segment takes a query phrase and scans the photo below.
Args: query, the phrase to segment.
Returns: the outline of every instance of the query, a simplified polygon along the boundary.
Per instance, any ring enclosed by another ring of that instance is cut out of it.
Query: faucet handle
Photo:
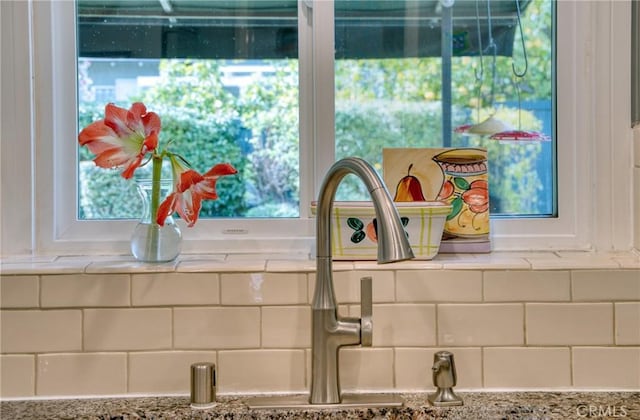
[[[372,345],[373,328],[372,315],[372,277],[369,276],[361,278],[361,345],[364,346],[371,347]]]

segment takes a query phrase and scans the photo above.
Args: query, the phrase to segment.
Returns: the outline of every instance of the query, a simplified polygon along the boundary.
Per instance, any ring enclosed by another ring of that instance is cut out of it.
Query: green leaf
[[[351,241],[354,243],[358,243],[362,241],[366,236],[365,232],[362,231],[362,230],[358,230],[354,232],[351,237]]]
[[[451,205],[452,203],[452,209],[450,213],[447,217],[446,219],[447,221],[451,220],[457,216],[460,212],[463,206],[463,201],[461,197],[456,197],[456,198],[452,200]]]
[[[347,219],[347,225],[352,229],[357,231],[361,230],[365,227],[364,226],[363,222],[359,219],[357,218],[351,217]]]
[[[464,191],[468,190],[470,188],[470,184],[469,183],[465,178],[461,177],[454,177],[453,180],[454,185],[459,189],[463,190]]]

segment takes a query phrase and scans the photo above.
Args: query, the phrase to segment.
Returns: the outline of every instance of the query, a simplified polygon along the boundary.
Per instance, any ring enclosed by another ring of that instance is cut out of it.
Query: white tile
[[[438,345],[443,346],[470,346],[519,345],[524,344],[524,310],[522,304],[440,304],[438,308]]]
[[[581,260],[586,260],[590,259],[595,260],[605,260],[610,259],[618,255],[620,255],[620,251],[610,251],[578,250],[568,250],[564,251],[560,250],[555,252],[560,258],[571,259],[580,261]]]
[[[135,352],[129,354],[129,366],[128,370],[129,382],[128,392],[133,393],[190,393],[190,365],[197,362],[207,362],[216,363],[216,351],[174,351],[172,352]]]
[[[187,261],[213,261],[222,262],[227,258],[227,254],[223,253],[219,253],[215,254],[211,253],[188,253],[183,250],[178,257],[178,264]]]
[[[360,314],[359,307],[350,307],[349,305],[338,305],[338,310],[337,308],[338,316],[341,317],[360,317]],[[357,312],[353,309],[357,308]]]
[[[49,310],[45,311],[33,310],[12,310],[3,312],[0,316],[1,329],[1,338],[0,345],[2,353],[46,352],[65,351],[76,351],[82,349],[82,315],[80,310]]]
[[[532,303],[526,305],[526,321],[527,345],[576,345],[613,344],[613,305],[609,303]]]
[[[314,273],[309,273],[308,276],[308,287],[307,285],[308,294],[307,299],[308,297],[308,302],[311,303],[313,302],[313,296],[315,292],[316,280],[316,274]]]
[[[596,388],[601,389],[614,388],[635,389],[640,388],[640,347],[573,347],[573,386],[577,388]]]
[[[607,254],[581,251],[573,252],[557,252],[558,258],[551,258],[547,259],[541,258],[531,260],[532,268],[538,270],[577,269],[575,270],[586,269],[615,269],[619,268],[619,264]]]
[[[126,353],[77,353],[75,354],[56,354],[38,355],[37,360],[37,396],[62,396],[123,394],[127,392]]]
[[[4,398],[15,397],[31,397],[35,395],[35,357],[32,355],[0,355],[0,397]]]
[[[390,390],[394,388],[393,367],[393,349],[387,348],[366,348],[344,347],[340,351],[339,360],[340,382],[342,390],[346,392],[377,391],[386,390]]]
[[[355,264],[357,270],[394,270],[398,271],[405,270],[442,270],[442,264],[446,261],[450,261],[452,257],[443,256],[443,254],[437,254],[433,260],[409,260],[386,264],[379,264],[375,261],[356,261]]]
[[[527,260],[536,259],[545,259],[560,258],[552,251],[492,251],[491,254],[498,257],[513,258],[523,258]]]
[[[637,270],[640,269],[640,256],[632,251],[628,252],[622,253],[613,257],[614,260],[619,264],[621,269],[633,269]],[[638,182],[640,186],[640,179]],[[640,245],[637,247],[640,248]]]
[[[176,349],[229,349],[256,348],[260,346],[260,309],[256,307],[216,307],[212,308],[174,308],[174,345]]]
[[[372,270],[381,269],[389,269],[389,265],[381,265],[376,262],[364,261],[365,262],[351,261],[333,261],[332,266],[334,272],[343,271],[351,271],[356,269],[361,270],[365,270],[374,269]]]
[[[427,304],[377,304],[373,306],[373,346],[432,346],[436,344],[436,316],[435,305]],[[357,316],[352,311],[350,316]]]
[[[474,260],[478,254],[468,253],[446,253],[442,252],[437,254],[432,261],[444,263],[442,262],[458,261],[462,262],[467,261]],[[412,262],[417,260],[408,260]]]
[[[126,261],[133,262],[135,261],[132,255],[130,254],[98,255],[90,255],[92,254],[82,255],[60,256],[55,258],[55,262],[63,264],[67,264],[73,262],[88,264],[94,263],[117,261]]]
[[[37,275],[20,275],[14,276],[2,275],[0,278],[0,308],[35,308],[39,306],[39,284]]]
[[[274,261],[291,262],[297,260],[308,260],[309,258],[308,253],[297,253],[279,252],[274,252],[246,253],[231,253],[227,255],[227,261],[254,261],[258,260],[265,261]]]
[[[0,272],[4,275],[27,275],[50,274],[64,274],[83,273],[86,267],[90,262],[86,260],[80,261],[61,261],[41,262],[36,260],[34,261],[26,261],[14,263],[7,263],[3,262],[0,265]]]
[[[266,260],[237,260],[231,259],[222,261],[205,259],[207,260],[188,260],[179,262],[177,269],[178,272],[207,272],[212,273],[216,272],[225,273],[242,273],[263,272],[266,267]]]
[[[597,301],[620,300],[640,300],[640,270],[632,269],[630,270],[588,270],[582,271],[578,270],[572,272],[572,295],[574,301]]]
[[[176,269],[178,262],[174,260],[175,261],[156,263],[140,262],[135,260],[133,256],[129,256],[128,258],[124,259],[103,260],[93,262],[86,267],[86,273],[98,274],[99,273],[129,273],[172,272]]]
[[[565,270],[553,271],[541,270],[515,271],[507,270],[505,271],[488,271],[484,272],[484,300],[489,302],[546,301],[570,301],[570,272]]]
[[[302,254],[297,259],[288,260],[268,259],[266,266],[266,271],[271,272],[315,272],[316,268],[316,259],[309,259],[308,254]]]
[[[616,345],[640,345],[640,302],[626,302],[622,303],[615,303],[614,307],[615,311],[615,341]]]
[[[333,265],[334,271],[350,270],[369,271],[386,271],[403,269],[412,263],[412,260],[380,264],[375,260],[371,260],[367,261],[334,261]]]
[[[484,387],[491,388],[566,388],[571,387],[571,362],[570,351],[568,347],[556,348],[532,348],[485,348],[483,354]]]
[[[485,255],[479,255],[472,259],[458,260],[453,260],[448,262],[444,262],[443,267],[446,270],[484,270],[488,269],[495,270],[526,270],[531,268],[531,265],[525,258],[500,255],[487,254]]]
[[[132,291],[131,298],[133,306],[192,305],[220,304],[219,290],[219,274],[215,273],[158,273],[154,274],[132,274]]]
[[[128,274],[97,274],[93,275],[75,274],[68,274],[64,275],[44,275],[41,279],[41,307],[91,307],[130,306],[130,279]]]
[[[13,263],[11,264],[20,263],[46,263],[55,261],[59,257],[52,255],[9,255],[2,258],[2,264]]]
[[[145,308],[141,309],[84,309],[84,351],[140,350],[146,350],[167,349],[171,347],[171,308]]]
[[[453,352],[457,375],[457,382],[456,389],[476,389],[482,387],[482,353],[480,348],[395,348],[395,381],[397,390],[406,392],[415,391],[430,391],[434,390],[432,372],[434,353],[444,350]]]
[[[396,299],[400,302],[478,302],[482,300],[482,272],[470,270],[461,271],[451,270],[435,270],[431,271],[415,270],[403,270],[396,273]]]
[[[292,307],[274,306],[274,307],[262,307],[262,347],[269,348],[288,348],[311,347],[311,310],[309,306]]]
[[[306,273],[260,273],[228,274],[222,273],[221,278],[221,302],[225,305],[255,305],[296,304],[307,303],[307,292],[308,282]]]
[[[372,277],[372,294],[374,302],[392,302],[395,300],[394,283],[394,271],[359,271],[347,271],[337,272],[333,274],[333,281],[336,300],[340,303],[359,303],[361,300],[360,286],[362,277]]]
[[[244,393],[259,392],[308,392],[305,382],[305,350],[237,350],[235,351],[219,351],[218,356],[218,391],[222,393],[240,392]]]

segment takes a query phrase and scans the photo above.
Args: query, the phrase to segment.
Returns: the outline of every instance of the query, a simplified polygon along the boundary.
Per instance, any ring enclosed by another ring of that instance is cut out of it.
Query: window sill
[[[156,264],[141,263],[134,260],[132,256],[73,256],[11,257],[0,260],[0,275],[81,274],[119,273],[204,272],[314,272],[316,268],[315,261],[305,254],[294,255],[286,254],[183,254],[175,262]],[[489,254],[439,254],[433,260],[427,261],[416,260],[380,265],[373,261],[335,261],[333,267],[335,271],[365,270],[542,270],[617,269],[640,269],[640,254],[636,251],[603,253],[587,252],[557,252],[493,252]]]

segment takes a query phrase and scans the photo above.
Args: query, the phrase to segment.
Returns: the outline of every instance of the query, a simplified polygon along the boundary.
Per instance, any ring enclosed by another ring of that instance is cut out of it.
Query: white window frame
[[[76,138],[75,115],[76,103],[74,9],[72,1],[31,1],[25,2],[0,2],[2,23],[2,90],[1,145],[2,183],[1,197],[2,256],[21,254],[49,255],[126,254],[129,249],[129,236],[135,221],[76,221]],[[631,182],[616,182],[632,179],[632,131],[630,125],[630,2],[563,2],[558,5],[557,80],[558,196],[559,218],[497,219],[490,224],[493,250],[626,250],[631,249],[634,218]],[[315,197],[323,175],[334,159],[333,48],[333,2],[301,0],[299,5],[300,31],[300,113],[301,215],[300,219],[236,220],[200,220],[194,228],[184,228],[184,253],[276,252],[307,253],[314,247],[314,222],[306,205]]]

